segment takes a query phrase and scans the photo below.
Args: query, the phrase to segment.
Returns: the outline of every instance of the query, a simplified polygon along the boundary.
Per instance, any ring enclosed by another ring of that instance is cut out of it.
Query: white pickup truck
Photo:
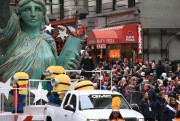
[[[112,98],[116,96],[119,96],[121,100],[121,107],[120,112],[123,117],[126,121],[144,121],[144,119],[143,115],[136,111],[131,108],[131,107],[125,99],[120,93],[112,91],[102,90],[86,90],[88,91],[82,90],[78,90],[76,91],[68,91],[65,96],[60,105],[54,104],[46,104],[45,115],[45,121],[107,121],[109,118],[109,116],[112,111],[111,105],[112,103]]]

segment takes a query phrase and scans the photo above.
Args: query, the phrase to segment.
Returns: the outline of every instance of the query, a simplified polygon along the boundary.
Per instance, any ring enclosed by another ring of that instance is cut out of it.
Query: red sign
[[[115,44],[116,42],[116,40],[112,38],[105,38],[101,39],[97,39],[97,43],[102,44]]]
[[[96,47],[98,49],[106,49],[106,44],[97,44]]]
[[[138,26],[138,54],[142,54],[142,25],[140,23]]]
[[[137,43],[138,42],[138,38],[137,35],[138,37],[137,26],[135,25],[125,25],[123,28],[122,32],[123,32],[122,36],[122,40],[121,43]]]

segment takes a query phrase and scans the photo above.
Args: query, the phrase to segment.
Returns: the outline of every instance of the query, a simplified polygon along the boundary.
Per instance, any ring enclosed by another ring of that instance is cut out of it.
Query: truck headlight
[[[138,119],[137,121],[144,121],[143,117],[142,119]]]

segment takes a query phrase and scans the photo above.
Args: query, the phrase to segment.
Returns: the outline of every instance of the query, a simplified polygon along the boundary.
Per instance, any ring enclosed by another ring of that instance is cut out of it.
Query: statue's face
[[[22,7],[21,15],[22,21],[24,24],[25,25],[30,26],[28,27],[33,27],[40,26],[43,20],[43,10],[42,6],[32,1],[26,4]]]

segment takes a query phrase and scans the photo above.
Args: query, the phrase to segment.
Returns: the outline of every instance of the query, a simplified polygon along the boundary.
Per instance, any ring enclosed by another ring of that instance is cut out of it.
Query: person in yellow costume
[[[65,74],[59,74],[61,75],[57,75],[54,79],[51,80],[52,87],[53,85],[53,89],[50,93],[49,91],[47,95],[49,102],[57,104],[61,104],[61,102],[65,94],[69,89],[70,91],[70,86],[71,80],[69,76]]]
[[[44,71],[42,77],[41,75],[41,80],[50,80],[44,83],[43,84],[43,89],[47,89],[49,92],[52,91],[53,87],[51,84],[51,79],[54,79],[57,75],[62,74],[66,73],[65,72],[65,69],[61,66],[50,66],[47,68],[48,69]]]
[[[121,114],[120,113],[119,108],[120,110],[120,107],[121,101],[119,97],[116,97],[112,98],[112,111],[109,117],[109,121],[124,121],[124,120]]]
[[[88,80],[83,80],[85,81],[81,81],[75,84],[75,89],[73,90],[94,90],[94,87],[92,82]]]
[[[178,104],[179,102],[178,107],[178,111],[176,113],[175,117],[175,121],[180,121],[180,96],[178,97],[179,99],[178,99],[179,101]]]
[[[14,96],[15,99],[14,102],[15,106],[14,104],[15,109],[16,109],[17,109],[17,113],[23,113],[23,104],[26,97],[27,91],[27,89],[20,89],[23,88],[27,88],[28,84],[29,76],[27,73],[23,72],[17,72],[17,74],[16,72],[12,78],[11,76],[11,83],[13,87],[14,88],[20,88],[18,89],[14,89],[14,93],[13,92]],[[15,110],[12,112],[13,113],[15,113]]]

